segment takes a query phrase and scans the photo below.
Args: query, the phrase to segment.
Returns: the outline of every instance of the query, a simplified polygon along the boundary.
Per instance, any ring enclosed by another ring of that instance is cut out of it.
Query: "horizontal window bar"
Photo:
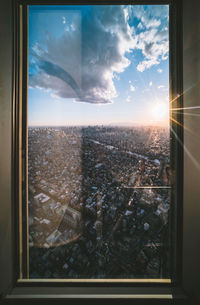
[[[169,284],[171,283],[171,279],[18,279],[17,283],[38,283],[40,282],[45,283],[45,282],[49,283],[68,282],[86,282],[84,283],[93,282],[97,282],[101,283],[105,282],[106,283],[110,282],[117,283],[169,283]]]

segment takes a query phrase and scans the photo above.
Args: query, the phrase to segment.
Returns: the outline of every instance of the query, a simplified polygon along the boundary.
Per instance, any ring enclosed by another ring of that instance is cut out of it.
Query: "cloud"
[[[130,91],[134,92],[135,91],[135,87],[131,84],[130,85]]]
[[[159,85],[157,88],[160,90],[164,91],[168,91],[169,89],[169,88],[163,85]]]
[[[140,22],[139,23],[137,26],[137,27],[139,30],[143,30],[145,28],[143,24]]]
[[[62,23],[65,24],[66,24],[66,19],[63,15],[62,19]]]
[[[76,25],[73,23],[71,23],[70,27],[72,31],[75,31],[76,29]]]
[[[167,5],[157,6],[145,6],[140,5],[136,6],[133,6],[132,11],[132,17],[138,19],[139,23],[138,24],[137,29],[144,30],[137,34],[137,43],[136,48],[141,50],[142,54],[144,58],[137,66],[137,71],[142,72],[150,68],[155,65],[158,65],[162,60],[166,60],[168,56],[168,48],[169,50],[168,41],[168,22],[169,10]]]
[[[159,63],[158,61],[153,59],[154,60],[145,60],[141,62],[137,65],[137,70],[140,72],[144,72],[147,68],[148,70],[151,66],[159,64]]]
[[[153,83],[151,80],[149,83],[149,87],[152,87]]]
[[[157,69],[158,74],[159,73],[162,73],[163,71],[163,70],[159,68],[160,69]]]
[[[87,14],[82,14],[78,11],[73,11],[69,12],[69,18],[62,17],[62,21],[65,26],[65,31],[62,36],[56,37],[49,33],[47,33],[45,40],[39,42],[30,48],[32,72],[29,76],[29,86],[33,88],[35,87],[47,90],[52,90],[54,95],[63,98],[72,98],[77,102],[84,102],[98,104],[105,104],[112,103],[114,98],[117,97],[117,91],[114,83],[114,79],[120,79],[120,75],[131,63],[127,54],[135,50],[140,50],[144,58],[137,65],[137,70],[142,72],[168,58],[168,30],[166,21],[163,25],[163,18],[166,18],[168,11],[152,6],[146,11],[143,6],[130,6],[126,7],[122,6],[92,6]],[[138,27],[141,31],[137,34],[137,30],[130,26],[128,22],[133,14],[139,21]],[[134,91],[135,87],[131,85],[129,90]],[[68,19],[70,20],[70,24],[68,26]]]
[[[48,79],[51,76],[56,77],[65,82],[73,89],[77,96],[81,99],[81,94],[80,89],[76,82],[70,74],[66,71],[57,65],[54,64],[48,61],[41,61],[38,66],[42,70],[48,75]]]
[[[142,5],[137,5],[139,6],[133,6],[132,9],[132,15],[139,20],[138,28],[140,29],[144,29],[144,28],[148,29],[152,28],[156,28],[160,26],[163,19],[166,19],[168,16],[168,7],[166,6],[159,6],[161,7],[155,6],[150,6],[146,7]]]
[[[169,13],[169,9],[168,5],[153,5],[145,6],[141,5],[137,5],[131,7],[133,17],[138,18],[136,19],[141,20],[145,15],[145,20],[159,19],[161,20],[165,19],[168,20]]]
[[[142,53],[145,59],[138,64],[137,66],[137,70],[141,72],[142,72],[147,69],[148,69],[154,65],[158,65],[162,60],[166,60],[168,56],[169,45],[168,40],[168,30],[164,30],[160,32],[159,33],[157,29],[152,29],[140,33],[137,38],[137,43],[136,48],[142,51]]]
[[[148,29],[150,28],[159,27],[161,23],[162,22],[158,19],[150,19],[146,16],[148,15],[145,15],[141,17],[141,20],[146,28]]]
[[[131,97],[129,95],[126,99],[126,102],[130,102],[131,101]]]
[[[71,20],[74,27],[72,33],[72,29],[65,31],[63,35],[59,37],[54,37],[49,32],[45,40],[31,47],[31,55],[35,62],[35,69],[38,71],[31,74],[29,80],[30,87],[38,87],[52,90],[56,96],[64,98],[73,98],[79,102],[85,102],[97,104],[103,104],[112,103],[117,94],[113,80],[130,65],[130,61],[126,55],[134,49],[136,45],[136,36],[133,28],[130,27],[127,21],[128,17],[127,12],[123,6],[105,6],[97,7],[93,6],[88,14],[83,14],[72,12]],[[64,23],[67,20],[63,19]]]

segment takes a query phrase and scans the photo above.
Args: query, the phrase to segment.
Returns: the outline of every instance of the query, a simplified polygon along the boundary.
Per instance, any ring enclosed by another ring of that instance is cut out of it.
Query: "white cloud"
[[[124,7],[124,13],[125,21],[128,21],[129,17],[129,11],[127,6],[125,9]]]
[[[149,87],[152,87],[153,83],[151,80],[149,83]]]
[[[70,26],[71,30],[74,31],[76,30],[76,26],[73,22]]]
[[[126,56],[136,45],[136,37],[134,33],[134,29],[129,26],[127,22],[128,17],[127,12],[122,6],[97,7],[93,6],[90,14],[90,18],[86,15],[81,16],[77,13],[71,12],[72,16],[69,18],[74,26],[73,36],[71,30],[67,30],[61,37],[53,37],[50,33],[46,41],[42,41],[40,53],[32,51],[33,57],[37,59],[37,65],[38,73],[30,76],[30,86],[36,87],[38,84],[45,89],[49,88],[53,90],[55,95],[64,98],[73,98],[77,101],[99,104],[103,104],[112,103],[114,98],[118,95],[113,81],[129,66],[131,62]]]
[[[169,11],[168,6],[150,6],[145,8],[143,5],[132,6],[132,13],[133,17],[136,17],[139,21],[138,28],[141,29],[146,28],[146,29],[158,27],[159,27],[164,19],[165,23],[168,21]]]
[[[32,47],[32,56],[36,62],[35,66],[38,72],[30,77],[29,86],[34,87],[40,86],[45,89],[49,89],[53,90],[55,95],[64,98],[73,98],[77,101],[99,104],[103,104],[112,103],[117,94],[114,82],[114,79],[120,79],[120,75],[131,63],[127,56],[132,50],[136,49],[141,51],[144,58],[137,66],[137,70],[142,72],[154,65],[158,65],[162,60],[166,60],[168,56],[168,30],[165,25],[164,30],[158,30],[164,10],[158,9],[155,6],[145,11],[143,6],[133,6],[134,8],[119,6],[103,6],[97,7],[93,6],[89,16],[72,11],[69,19],[72,25],[68,25],[68,18],[62,17],[62,21],[66,30],[61,37],[54,37],[48,33],[46,40]],[[138,29],[129,26],[128,21],[130,14],[134,14],[139,20],[144,30],[138,34],[134,32]],[[134,91],[135,87],[132,85],[129,90]]]
[[[144,31],[138,33],[137,38],[137,43],[136,48],[141,50],[142,54],[145,58],[140,62],[138,63],[137,68],[138,71],[142,72],[150,68],[154,65],[158,65],[162,60],[166,60],[168,56],[168,21],[169,11],[168,6],[151,6],[147,7],[138,5],[139,6],[133,6],[132,11],[133,17],[137,18],[139,22],[137,29]]]
[[[142,16],[141,20],[146,28],[148,29],[151,28],[159,27],[161,23],[162,22],[158,19],[150,19],[146,16],[148,15],[143,15],[145,16]]]
[[[140,22],[139,23],[137,26],[137,27],[139,30],[143,30],[145,28],[143,24]]]
[[[159,68],[160,69],[157,69],[158,74],[159,73],[162,73],[163,71],[163,70]]]
[[[65,30],[66,32],[71,31],[75,31],[76,29],[76,27],[74,23],[70,24],[65,26]]]
[[[130,85],[130,91],[134,92],[135,91],[135,87],[131,84]]]
[[[55,99],[58,100],[60,100],[60,96],[55,95],[57,94],[51,93],[50,96]]]
[[[129,95],[126,99],[126,102],[130,102],[131,101],[131,97]]]
[[[63,15],[62,19],[62,23],[65,24],[66,24],[66,19]]]
[[[158,65],[162,60],[166,60],[168,56],[168,51],[169,47],[168,42],[168,31],[164,30],[160,32],[159,33],[157,29],[153,28],[150,30],[148,30],[140,33],[137,37],[137,43],[136,48],[142,51],[143,57],[144,55],[144,60],[140,62],[137,66],[137,70],[141,72],[142,72],[147,69],[154,65]]]
[[[132,12],[133,16],[137,18],[139,20],[144,16],[148,19],[163,19],[168,20],[169,13],[169,9],[167,5],[163,6],[160,5],[150,6],[148,8],[144,8],[144,6],[140,5],[136,5],[138,6],[132,6]]]
[[[159,64],[160,63],[156,60],[152,59],[153,60],[145,60],[139,63],[137,67],[137,70],[140,72],[144,72],[145,70],[150,68],[151,66]]]
[[[165,88],[165,86],[164,85],[160,85],[156,88],[161,89]]]

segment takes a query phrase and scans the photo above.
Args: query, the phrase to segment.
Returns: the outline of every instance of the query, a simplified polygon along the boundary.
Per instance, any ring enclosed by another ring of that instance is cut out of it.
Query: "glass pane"
[[[29,10],[29,57],[28,122],[28,156],[29,278],[94,279],[141,279],[170,278],[171,259],[170,244],[170,206],[172,206],[173,170],[171,164],[169,111],[169,63],[168,54],[169,34],[168,30],[169,10],[168,5],[130,5],[40,6],[30,5]]]

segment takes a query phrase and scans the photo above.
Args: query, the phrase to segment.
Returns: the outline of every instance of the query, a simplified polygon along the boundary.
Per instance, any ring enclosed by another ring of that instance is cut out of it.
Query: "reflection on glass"
[[[29,226],[29,278],[105,279],[170,278],[170,239],[169,214],[171,202],[172,172],[170,164],[170,140],[168,110],[169,67],[168,56],[168,5],[154,6],[91,6],[29,6],[29,65],[28,126],[28,182]]]

